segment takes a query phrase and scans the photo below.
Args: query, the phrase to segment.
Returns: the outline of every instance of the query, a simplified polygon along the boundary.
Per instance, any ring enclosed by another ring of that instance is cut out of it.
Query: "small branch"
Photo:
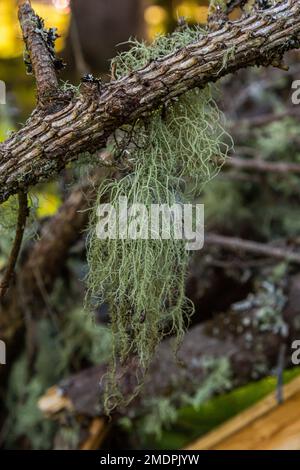
[[[51,55],[50,48],[51,47],[50,34],[54,43],[56,36],[55,30],[49,30],[47,40],[45,37],[48,31],[43,30],[43,21],[37,16],[32,8],[29,0],[24,0],[19,9],[19,19],[27,52],[30,59],[30,64],[36,80],[39,105],[44,105],[48,103],[59,96],[59,86],[56,74],[56,68],[54,52]]]
[[[300,264],[300,254],[287,249],[271,246],[267,244],[246,240],[240,239],[240,238],[224,236],[211,233],[208,233],[205,237],[205,243],[209,245],[214,245],[219,246],[225,249],[235,252],[239,251],[252,253],[257,255],[261,255],[277,259],[295,263]]]
[[[296,106],[295,108],[290,108],[282,112],[278,113],[270,113],[245,119],[239,120],[238,123],[234,121],[229,124],[230,129],[235,130],[237,126],[242,128],[246,127],[250,130],[254,127],[256,128],[266,126],[273,123],[284,119],[287,117],[291,117],[296,119],[300,119],[300,114],[299,110]]]
[[[15,238],[12,250],[9,259],[7,268],[3,279],[0,286],[0,299],[4,297],[8,289],[15,270],[15,268],[21,247],[26,224],[26,220],[28,215],[28,206],[27,193],[21,192],[18,195],[19,205],[19,209],[17,225]]]
[[[271,162],[259,159],[247,159],[236,157],[231,157],[226,159],[225,165],[234,168],[244,170],[250,170],[263,173],[274,173],[285,174],[289,173],[300,174],[300,164],[295,163],[275,162]]]

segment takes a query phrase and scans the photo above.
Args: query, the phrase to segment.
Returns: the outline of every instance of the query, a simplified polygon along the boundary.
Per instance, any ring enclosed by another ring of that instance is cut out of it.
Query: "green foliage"
[[[231,379],[230,365],[227,358],[218,358],[205,357],[202,359],[206,376],[201,385],[195,383],[195,393],[192,397],[186,394],[182,394],[177,390],[172,394],[166,397],[156,397],[152,399],[148,399],[143,402],[140,414],[135,421],[137,428],[137,433],[147,439],[151,438],[159,441],[164,431],[170,429],[177,422],[180,410],[184,406],[192,406],[196,413],[205,402],[217,393],[221,393],[227,390],[232,386]],[[132,430],[133,421],[127,419],[120,419],[119,424],[128,431]]]
[[[243,194],[246,190],[246,183],[239,184],[238,182],[232,183],[232,181],[219,178],[215,178],[209,185],[205,186],[202,199],[205,206],[205,214],[207,226],[220,227],[227,229],[231,229],[234,226],[238,226],[251,221],[252,216],[251,211],[244,202]]]
[[[51,448],[52,440],[55,427],[51,422],[44,420],[42,414],[37,406],[37,401],[44,392],[47,387],[54,384],[59,377],[57,366],[59,363],[59,354],[60,346],[58,341],[53,334],[53,329],[49,327],[48,322],[43,320],[38,324],[39,351],[35,363],[35,374],[31,379],[29,365],[25,354],[14,364],[10,377],[7,395],[6,406],[9,411],[8,420],[6,424],[6,445],[11,448],[16,444],[18,437],[27,436],[31,444],[34,449],[44,449]],[[53,364],[53,367],[49,367],[50,360]]]
[[[95,324],[91,316],[81,309],[77,308],[68,313],[59,326],[59,334],[57,330],[58,325],[47,319],[42,320],[37,324],[36,345],[37,350],[32,371],[29,366],[25,353],[14,365],[9,380],[7,395],[6,406],[9,412],[6,424],[6,447],[14,447],[19,439],[26,436],[33,449],[47,449],[52,448],[54,435],[56,431],[56,425],[49,420],[45,420],[37,405],[37,401],[45,392],[48,387],[52,386],[74,370],[79,370],[83,359],[93,364],[97,364],[107,361],[110,354],[111,335],[108,329],[100,325]],[[74,432],[68,436],[73,442],[75,438]]]
[[[290,158],[291,153],[298,153],[298,147],[297,140],[299,133],[299,123],[292,118],[288,117],[277,122],[272,122],[262,129],[259,129],[255,131],[257,149],[261,152],[263,152],[264,158],[274,160],[274,156],[280,161]],[[296,160],[300,161],[300,155],[298,154]]]
[[[61,91],[64,93],[72,93],[73,96],[79,96],[80,92],[80,84],[76,86],[77,85],[74,85],[67,80],[65,81],[61,80],[60,87]]]
[[[107,327],[97,324],[91,315],[88,315],[83,309],[78,308],[67,313],[64,321],[62,337],[64,346],[63,347],[61,357],[61,361],[64,361],[64,369],[67,367],[71,357],[72,365],[76,367],[76,362],[80,362],[81,358],[88,358],[90,362],[96,365],[97,364],[108,361],[111,353],[111,333]]]

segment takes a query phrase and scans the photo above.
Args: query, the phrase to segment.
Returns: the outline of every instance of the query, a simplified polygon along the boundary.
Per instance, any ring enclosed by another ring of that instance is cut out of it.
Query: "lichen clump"
[[[110,239],[102,240],[98,238],[95,228],[98,222],[97,209],[105,194],[109,194],[110,203],[117,211],[120,197],[127,197],[128,204],[141,203],[148,209],[153,204],[166,204],[170,207],[175,203],[192,202],[199,194],[204,184],[216,175],[225,159],[231,142],[223,128],[221,114],[212,96],[211,86],[207,86],[204,90],[195,89],[155,111],[148,117],[133,124],[131,129],[125,128],[118,134],[130,136],[126,143],[126,150],[120,152],[121,143],[115,145],[114,152],[120,161],[126,156],[127,168],[123,172],[121,178],[105,182],[99,189],[97,202],[91,217],[88,242],[88,298],[95,305],[108,304],[114,341],[112,366],[107,378],[108,409],[112,408],[122,397],[117,385],[116,372],[118,365],[124,363],[131,355],[138,356],[141,372],[146,370],[158,344],[165,335],[174,335],[179,343],[184,333],[186,321],[193,312],[193,306],[185,295],[185,283],[189,259],[184,240],[177,239],[172,232],[170,239]],[[134,42],[134,48],[113,60],[117,78],[144,65],[150,60],[168,53],[198,37],[200,31],[187,28],[182,32],[177,32],[170,36],[157,38],[151,46]]]

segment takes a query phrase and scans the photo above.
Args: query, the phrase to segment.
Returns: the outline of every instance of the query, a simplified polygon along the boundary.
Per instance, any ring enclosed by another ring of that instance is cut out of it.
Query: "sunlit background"
[[[205,22],[207,17],[208,2],[192,0],[184,1],[171,0],[163,1],[145,1],[144,17],[148,38],[153,38],[155,35],[167,32],[169,22],[176,19],[181,16],[188,18],[192,22]],[[21,55],[23,48],[20,30],[17,18],[16,0],[1,0],[0,7],[0,15],[1,19],[0,30],[0,59],[17,57]],[[31,2],[34,8],[46,21],[46,25],[56,25],[62,37],[58,44],[58,50],[62,49],[64,45],[64,40],[67,34],[70,22],[71,9],[70,6],[70,0],[37,0]]]

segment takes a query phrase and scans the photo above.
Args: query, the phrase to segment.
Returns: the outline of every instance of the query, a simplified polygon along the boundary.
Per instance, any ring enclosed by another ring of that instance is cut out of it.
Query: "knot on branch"
[[[94,98],[102,92],[103,86],[101,79],[96,78],[91,74],[86,74],[81,80],[81,93],[87,97]]]

